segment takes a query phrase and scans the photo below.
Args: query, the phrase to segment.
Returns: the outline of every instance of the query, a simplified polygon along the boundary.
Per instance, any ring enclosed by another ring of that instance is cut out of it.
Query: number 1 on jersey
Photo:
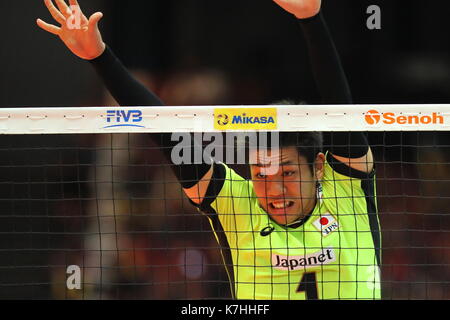
[[[316,273],[305,273],[303,276],[301,281],[297,289],[297,292],[305,292],[307,301],[308,300],[318,300],[318,291],[317,286]]]

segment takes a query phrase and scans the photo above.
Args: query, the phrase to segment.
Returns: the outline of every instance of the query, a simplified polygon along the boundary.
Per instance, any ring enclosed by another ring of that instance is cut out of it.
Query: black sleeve
[[[130,74],[130,73],[115,55],[111,49],[107,47],[104,53],[99,57],[90,61],[92,65],[100,77],[111,94],[121,106],[164,106],[163,102],[154,93],[149,90]],[[184,164],[180,165],[172,165],[173,171],[184,188],[190,188],[197,184],[200,179],[209,171],[211,165],[205,164]],[[179,142],[177,141],[171,141],[171,133],[149,134],[149,136],[159,145],[167,159],[170,160],[173,147]],[[192,138],[192,149],[200,147]]]
[[[97,73],[100,77],[111,94],[121,106],[163,106],[163,102],[153,93],[149,90],[136,79],[129,72],[115,55],[111,49],[107,47],[104,53],[99,57],[90,61]]]
[[[299,22],[306,40],[310,61],[316,85],[321,96],[323,104],[353,104],[351,91],[336,48],[322,13],[321,12],[317,15],[308,19],[300,19]],[[328,136],[328,142],[324,146],[332,153],[343,157],[352,158],[359,158],[364,156],[368,151],[368,142],[365,134],[358,132],[334,132]]]
[[[352,100],[351,91],[336,48],[325,21],[322,12],[311,18],[299,20],[306,42],[311,66],[317,87],[320,94],[323,104],[351,104]]]

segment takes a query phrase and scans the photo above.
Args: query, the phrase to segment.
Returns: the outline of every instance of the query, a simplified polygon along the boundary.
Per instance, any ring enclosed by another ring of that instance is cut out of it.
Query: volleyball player
[[[191,202],[207,215],[221,248],[225,266],[229,276],[233,297],[240,299],[377,299],[381,298],[379,266],[381,262],[380,251],[381,242],[375,192],[375,176],[372,152],[363,133],[332,133],[333,145],[322,152],[322,135],[318,133],[280,133],[280,149],[257,153],[258,163],[251,165],[251,180],[244,179],[224,163],[174,165],[174,172]],[[67,22],[72,13],[64,0],[55,0],[57,7],[49,0],[44,1],[59,27],[48,24],[39,19],[37,23],[43,29],[58,36],[75,55],[90,62],[120,105],[128,106],[164,106],[159,98],[134,79],[102,39],[98,26],[102,15],[99,11],[89,18],[82,16],[80,29],[69,28]],[[296,17],[305,37],[314,77],[324,104],[352,104],[351,93],[335,47],[321,12],[321,0],[274,0],[277,4]],[[173,145],[169,134],[162,134],[158,140],[169,160]],[[280,166],[278,172],[268,174],[265,165],[269,159]],[[77,0],[69,0],[70,5],[77,6]]]

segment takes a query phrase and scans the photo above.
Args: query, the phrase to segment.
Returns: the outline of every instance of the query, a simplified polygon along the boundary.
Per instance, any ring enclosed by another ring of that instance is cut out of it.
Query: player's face
[[[276,222],[283,225],[294,222],[312,212],[316,204],[316,184],[317,180],[322,178],[323,172],[324,155],[322,153],[318,154],[315,164],[315,172],[313,172],[305,157],[299,154],[296,147],[286,147],[276,151],[260,152],[256,155],[257,164],[251,166],[251,174],[255,192],[260,205],[271,217]]]

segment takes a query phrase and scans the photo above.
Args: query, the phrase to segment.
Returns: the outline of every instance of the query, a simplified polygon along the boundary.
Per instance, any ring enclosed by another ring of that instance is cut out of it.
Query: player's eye
[[[287,177],[291,176],[295,174],[295,171],[284,171],[283,174],[284,177]]]
[[[266,175],[265,175],[260,172],[256,174],[256,178],[261,179],[265,179],[266,177]]]

